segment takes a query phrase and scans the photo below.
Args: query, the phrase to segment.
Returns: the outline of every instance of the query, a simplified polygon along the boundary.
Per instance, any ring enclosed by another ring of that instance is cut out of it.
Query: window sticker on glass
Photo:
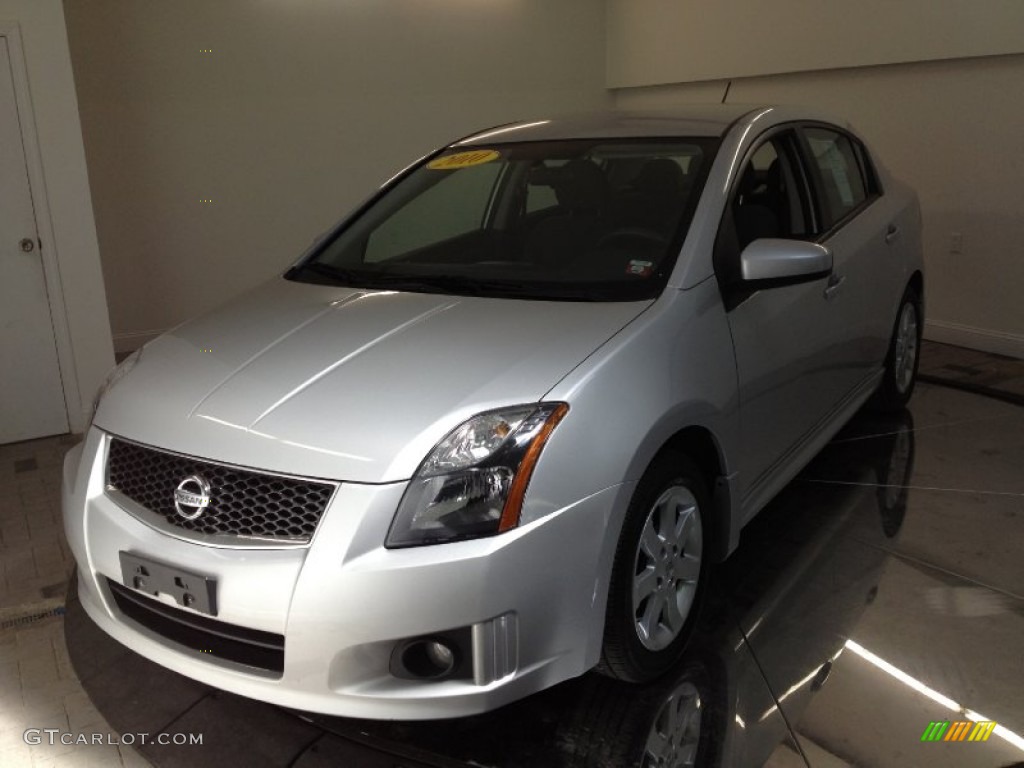
[[[830,173],[834,184],[843,205],[848,208],[855,204],[855,198],[849,177],[846,159],[836,143],[829,141],[819,144],[820,148],[816,147],[815,152],[818,164],[821,169]],[[813,145],[818,143],[812,140]]]
[[[846,166],[845,159],[837,149],[833,148],[828,155],[829,166],[831,171],[842,202],[844,206],[851,207],[854,205],[855,201]]]
[[[436,158],[428,163],[428,168],[436,170],[452,170],[479,165],[498,159],[500,155],[499,151],[487,149],[461,152]]]
[[[631,260],[628,265],[626,271],[627,274],[645,277],[649,276],[652,273],[654,264],[650,261],[638,260]]]

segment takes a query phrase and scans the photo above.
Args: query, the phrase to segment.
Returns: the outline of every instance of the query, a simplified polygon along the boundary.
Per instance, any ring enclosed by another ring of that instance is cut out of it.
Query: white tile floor
[[[0,767],[5,768],[144,766],[150,765],[133,747],[106,743],[62,744],[84,734],[91,743],[97,733],[102,742],[117,741],[117,735],[90,702],[71,667],[64,640],[62,606],[72,562],[60,523],[60,469],[63,455],[75,439],[64,436],[0,446]],[[53,745],[44,729],[57,729]]]

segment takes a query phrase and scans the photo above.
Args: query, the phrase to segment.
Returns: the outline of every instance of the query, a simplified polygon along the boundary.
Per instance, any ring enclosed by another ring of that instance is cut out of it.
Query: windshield
[[[708,139],[661,140],[607,139],[520,143],[445,150],[398,179],[288,274],[290,279],[355,287],[536,299],[611,301],[638,300],[656,297],[666,283],[696,205],[717,141]]]

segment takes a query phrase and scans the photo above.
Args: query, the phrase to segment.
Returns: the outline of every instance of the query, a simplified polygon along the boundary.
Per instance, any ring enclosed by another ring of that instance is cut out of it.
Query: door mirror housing
[[[812,280],[829,275],[833,267],[833,259],[831,251],[824,246],[806,241],[769,238],[764,238],[752,241],[742,252],[740,256],[741,276],[744,281],[770,281],[782,284]]]

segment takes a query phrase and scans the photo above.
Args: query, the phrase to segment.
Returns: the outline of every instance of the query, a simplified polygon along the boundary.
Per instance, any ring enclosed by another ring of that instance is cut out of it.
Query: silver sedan
[[[645,681],[664,673],[679,658],[701,606],[710,565],[736,549],[743,527],[864,404],[900,410],[912,394],[923,318],[923,275],[918,201],[843,123],[800,109],[717,106],[671,115],[624,114],[502,125],[446,146],[399,174],[322,238],[283,275],[154,340],[115,369],[105,386],[85,441],[65,460],[64,513],[84,608],[102,629],[153,661],[217,687],[298,709],[369,718],[437,718],[490,710],[593,668],[627,681]]]

